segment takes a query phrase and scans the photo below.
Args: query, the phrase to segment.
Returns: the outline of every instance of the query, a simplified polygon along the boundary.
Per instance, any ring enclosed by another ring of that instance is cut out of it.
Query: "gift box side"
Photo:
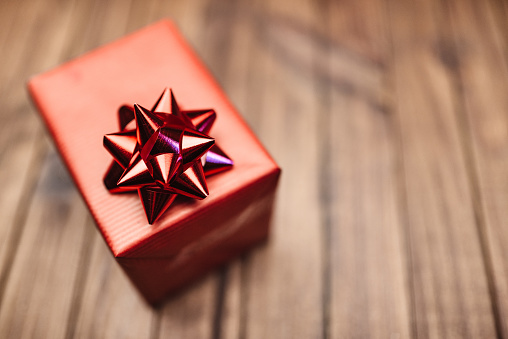
[[[234,196],[235,204],[225,212],[221,209],[210,210],[198,218],[193,222],[210,226],[214,231],[199,238],[187,245],[172,257],[148,259],[124,258],[116,258],[138,290],[150,304],[158,304],[168,296],[183,288],[187,287],[191,282],[203,276],[211,270],[225,263],[255,246],[265,241],[268,237],[273,210],[277,184],[281,172],[278,168],[257,182]]]
[[[206,238],[224,228],[222,224],[230,225],[240,214],[239,225],[245,218],[255,213],[248,214],[244,211],[252,211],[266,203],[267,199],[263,194],[271,194],[271,190],[275,190],[281,171],[277,165],[265,169],[262,176],[247,183],[237,190],[221,199],[215,200],[213,204],[208,204],[206,208],[201,209],[198,213],[194,213],[174,224],[169,228],[165,228],[150,237],[143,239],[123,252],[114,256],[118,258],[143,258],[150,259],[174,257],[190,244],[195,243],[197,239]],[[261,224],[254,227],[263,227]],[[188,202],[192,204],[193,200]]]

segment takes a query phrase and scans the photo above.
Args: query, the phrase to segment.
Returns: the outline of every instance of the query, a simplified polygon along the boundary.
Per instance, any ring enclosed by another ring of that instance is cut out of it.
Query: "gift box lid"
[[[28,84],[29,91],[43,118],[73,178],[101,232],[115,257],[130,258],[155,258],[172,256],[187,243],[193,241],[192,234],[198,237],[207,232],[205,224],[198,229],[184,232],[189,221],[210,209],[226,206],[242,189],[279,173],[278,167],[234,108],[211,75],[170,21],[164,20],[150,26],[32,78]],[[138,103],[149,108],[165,87],[171,87],[182,109],[214,108],[217,113],[217,119],[210,134],[235,163],[233,169],[207,178],[210,195],[204,200],[186,201],[176,201],[162,217],[152,225],[148,224],[138,194],[110,194],[101,181],[112,159],[103,146],[103,135],[118,130],[116,113],[120,105]]]

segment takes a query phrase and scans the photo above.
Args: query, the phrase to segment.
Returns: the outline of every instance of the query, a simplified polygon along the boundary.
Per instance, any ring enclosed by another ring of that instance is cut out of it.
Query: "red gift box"
[[[280,170],[231,104],[213,78],[170,21],[161,21],[31,79],[28,85],[29,91],[97,225],[113,254],[137,288],[150,303],[156,303],[177,289],[185,286],[211,269],[227,261],[267,238],[271,213]],[[154,225],[149,225],[137,194],[110,194],[103,184],[103,177],[112,159],[103,146],[103,135],[117,130],[117,111],[120,105],[135,102],[149,108],[166,86],[172,88],[182,109],[214,108],[218,117],[210,134],[235,163],[231,170],[206,178],[210,195],[204,200],[177,199]]]

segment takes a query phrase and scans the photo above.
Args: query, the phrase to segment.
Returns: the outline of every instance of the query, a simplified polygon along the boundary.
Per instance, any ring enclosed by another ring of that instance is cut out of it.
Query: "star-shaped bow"
[[[110,193],[137,191],[141,200],[149,223],[152,224],[167,210],[178,194],[202,200],[209,195],[205,177],[231,168],[233,164],[232,160],[219,148],[208,134],[216,118],[214,109],[192,110],[181,110],[178,105],[171,90],[166,88],[150,111],[139,105],[120,107],[118,112],[120,132],[104,135],[104,145],[114,159],[104,177],[104,182]]]

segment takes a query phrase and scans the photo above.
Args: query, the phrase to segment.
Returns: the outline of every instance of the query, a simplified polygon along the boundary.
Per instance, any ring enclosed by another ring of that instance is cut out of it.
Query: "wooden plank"
[[[329,329],[329,338],[386,338],[391,337],[412,338],[411,287],[408,283],[407,258],[404,229],[400,219],[401,202],[398,196],[399,150],[394,117],[386,100],[390,86],[384,66],[387,52],[386,45],[378,44],[386,41],[387,32],[384,20],[382,2],[371,1],[362,5],[355,1],[343,1],[339,3],[333,2],[322,11],[330,20],[328,32],[334,32],[335,40],[329,39],[323,49],[325,64],[329,66],[322,71],[319,85],[322,90],[324,102],[320,109],[322,122],[322,144],[321,172],[323,196],[321,203],[326,209],[329,224],[328,237],[330,254]],[[341,18],[357,18],[362,15],[362,23],[341,20]]]
[[[3,161],[0,167],[0,183],[4,189],[0,205],[3,215],[0,259],[2,271],[0,283],[0,332],[2,337],[11,336],[18,337],[35,335],[30,331],[39,331],[43,334],[60,336],[65,330],[65,323],[55,323],[48,326],[42,322],[49,319],[60,319],[65,316],[67,295],[63,293],[54,300],[55,307],[39,317],[34,311],[40,303],[48,302],[43,293],[32,300],[28,299],[35,282],[32,278],[35,271],[33,266],[23,266],[32,260],[31,254],[37,255],[39,249],[45,249],[44,245],[33,241],[33,237],[20,237],[25,229],[26,213],[32,205],[35,209],[28,217],[29,223],[36,227],[51,223],[50,218],[46,221],[41,220],[41,195],[34,195],[33,191],[47,147],[36,118],[32,113],[25,95],[24,83],[27,77],[41,67],[47,67],[59,55],[66,38],[66,33],[61,28],[69,24],[73,7],[73,2],[62,5],[54,12],[59,17],[51,22],[46,21],[47,8],[43,5],[52,7],[52,3],[31,2],[30,4],[21,3],[13,22],[23,23],[12,30],[10,54],[5,58],[1,75],[3,81],[10,85],[2,93],[2,121],[0,147]],[[61,282],[72,282],[73,271],[62,272]],[[39,276],[42,280],[36,287],[47,286],[47,274],[42,272]],[[51,41],[41,42],[36,33],[54,37]],[[51,271],[43,257],[40,265]],[[55,263],[60,264],[68,263],[68,261],[55,259]],[[58,248],[47,253],[51,256],[58,252]],[[64,232],[63,237],[67,242],[68,234]],[[18,248],[20,243],[25,245],[23,249]],[[38,234],[46,237],[48,232]],[[69,261],[74,257],[70,254]],[[52,232],[58,232],[55,227]]]
[[[10,46],[0,46],[12,52],[7,54],[3,60],[3,66],[0,71],[0,86],[9,85],[0,92],[0,99],[2,103],[2,124],[0,124],[0,155],[2,159],[10,159],[0,163],[0,183],[2,190],[0,197],[0,207],[2,222],[0,226],[0,301],[1,301],[12,261],[21,232],[26,211],[31,198],[30,192],[39,173],[30,170],[30,164],[37,167],[42,158],[36,153],[41,150],[35,146],[40,136],[37,131],[37,124],[35,119],[30,113],[24,92],[24,81],[33,69],[47,63],[58,51],[58,46],[52,46],[56,48],[48,52],[49,57],[43,56],[26,63],[20,63],[21,57],[29,51],[40,51],[41,44],[37,43],[34,35],[30,34],[34,29],[35,25],[40,24],[41,19],[37,17],[41,4],[36,2],[30,7],[22,3],[19,8],[11,6],[4,8],[7,14],[15,17],[14,21],[25,23],[10,31],[11,39],[4,42]],[[40,31],[55,35],[55,41],[61,45],[63,41],[62,35],[55,32],[55,27],[68,19],[64,14],[48,30]]]
[[[29,210],[25,227],[6,288],[0,311],[0,338],[25,338],[38,337],[64,338],[66,331],[66,322],[71,303],[73,288],[78,268],[76,264],[81,254],[82,240],[85,234],[84,222],[87,213],[56,154],[50,152],[42,170],[41,178],[34,193],[34,198]]]
[[[473,194],[469,183],[460,131],[455,112],[458,98],[445,64],[438,51],[446,47],[447,32],[442,4],[437,2],[420,1],[409,3],[401,1],[388,1],[390,26],[393,46],[393,58],[390,65],[396,92],[395,105],[401,141],[404,173],[403,181],[407,202],[406,222],[410,244],[413,292],[416,321],[416,336],[421,337],[441,338],[454,337],[495,337],[496,333],[481,247],[473,207]]]
[[[508,27],[506,23],[506,11],[503,16],[502,4],[497,2],[465,2],[451,1],[449,5],[449,18],[453,28],[455,43],[452,47],[450,69],[457,76],[457,89],[461,95],[461,106],[459,106],[459,116],[462,121],[470,159],[470,177],[476,194],[475,201],[475,209],[477,213],[488,267],[491,286],[491,296],[494,300],[493,308],[496,316],[499,337],[508,337],[508,269],[508,251],[506,247],[508,240],[508,230],[506,229],[508,192],[508,146],[507,142],[508,134],[508,67],[506,31]]]
[[[210,274],[180,293],[176,295],[163,306],[161,316],[159,338],[209,338],[213,332],[213,324],[216,298],[217,274]]]
[[[237,1],[231,6],[215,12],[216,26],[227,17],[235,25],[231,27],[222,27],[221,32],[227,31],[226,37],[216,38],[217,42],[213,52],[214,58],[210,61],[212,70],[217,73],[220,82],[231,101],[247,121],[251,123],[251,127],[256,127],[257,114],[255,114],[259,95],[251,95],[250,91],[255,91],[259,84],[254,84],[250,81],[255,70],[256,57],[252,53],[252,48],[256,48],[256,34],[258,26],[252,14],[253,12],[252,3],[248,1]],[[214,337],[223,339],[246,338],[246,332],[248,297],[248,288],[246,259],[251,253],[247,254],[228,265],[224,270],[219,282],[218,299]],[[221,47],[220,39],[228,43],[227,54]]]
[[[279,29],[284,28],[287,21],[295,22],[303,31],[318,24],[320,20],[312,2],[302,1],[297,3],[291,2],[276,2],[255,4],[244,13],[247,19],[253,20],[252,33],[254,38],[248,48],[248,75],[244,84],[245,102],[239,107],[261,140],[283,169],[278,193],[277,206],[269,243],[249,254],[242,280],[244,290],[242,323],[240,325],[241,337],[252,338],[316,338],[322,335],[323,327],[322,298],[323,274],[322,261],[322,217],[319,206],[319,149],[320,145],[319,116],[319,96],[316,92],[314,73],[301,64],[295,63],[291,53],[296,53],[304,65],[311,64],[315,57],[315,52],[310,44],[298,40],[299,34],[282,36]],[[282,49],[288,46],[293,47],[289,51]]]
[[[220,276],[218,293],[217,298],[217,310],[214,326],[214,338],[228,339],[245,337],[244,326],[247,320],[245,319],[247,299],[243,287],[244,278],[242,274],[245,269],[244,260],[245,256],[234,261],[224,268],[223,274]]]

